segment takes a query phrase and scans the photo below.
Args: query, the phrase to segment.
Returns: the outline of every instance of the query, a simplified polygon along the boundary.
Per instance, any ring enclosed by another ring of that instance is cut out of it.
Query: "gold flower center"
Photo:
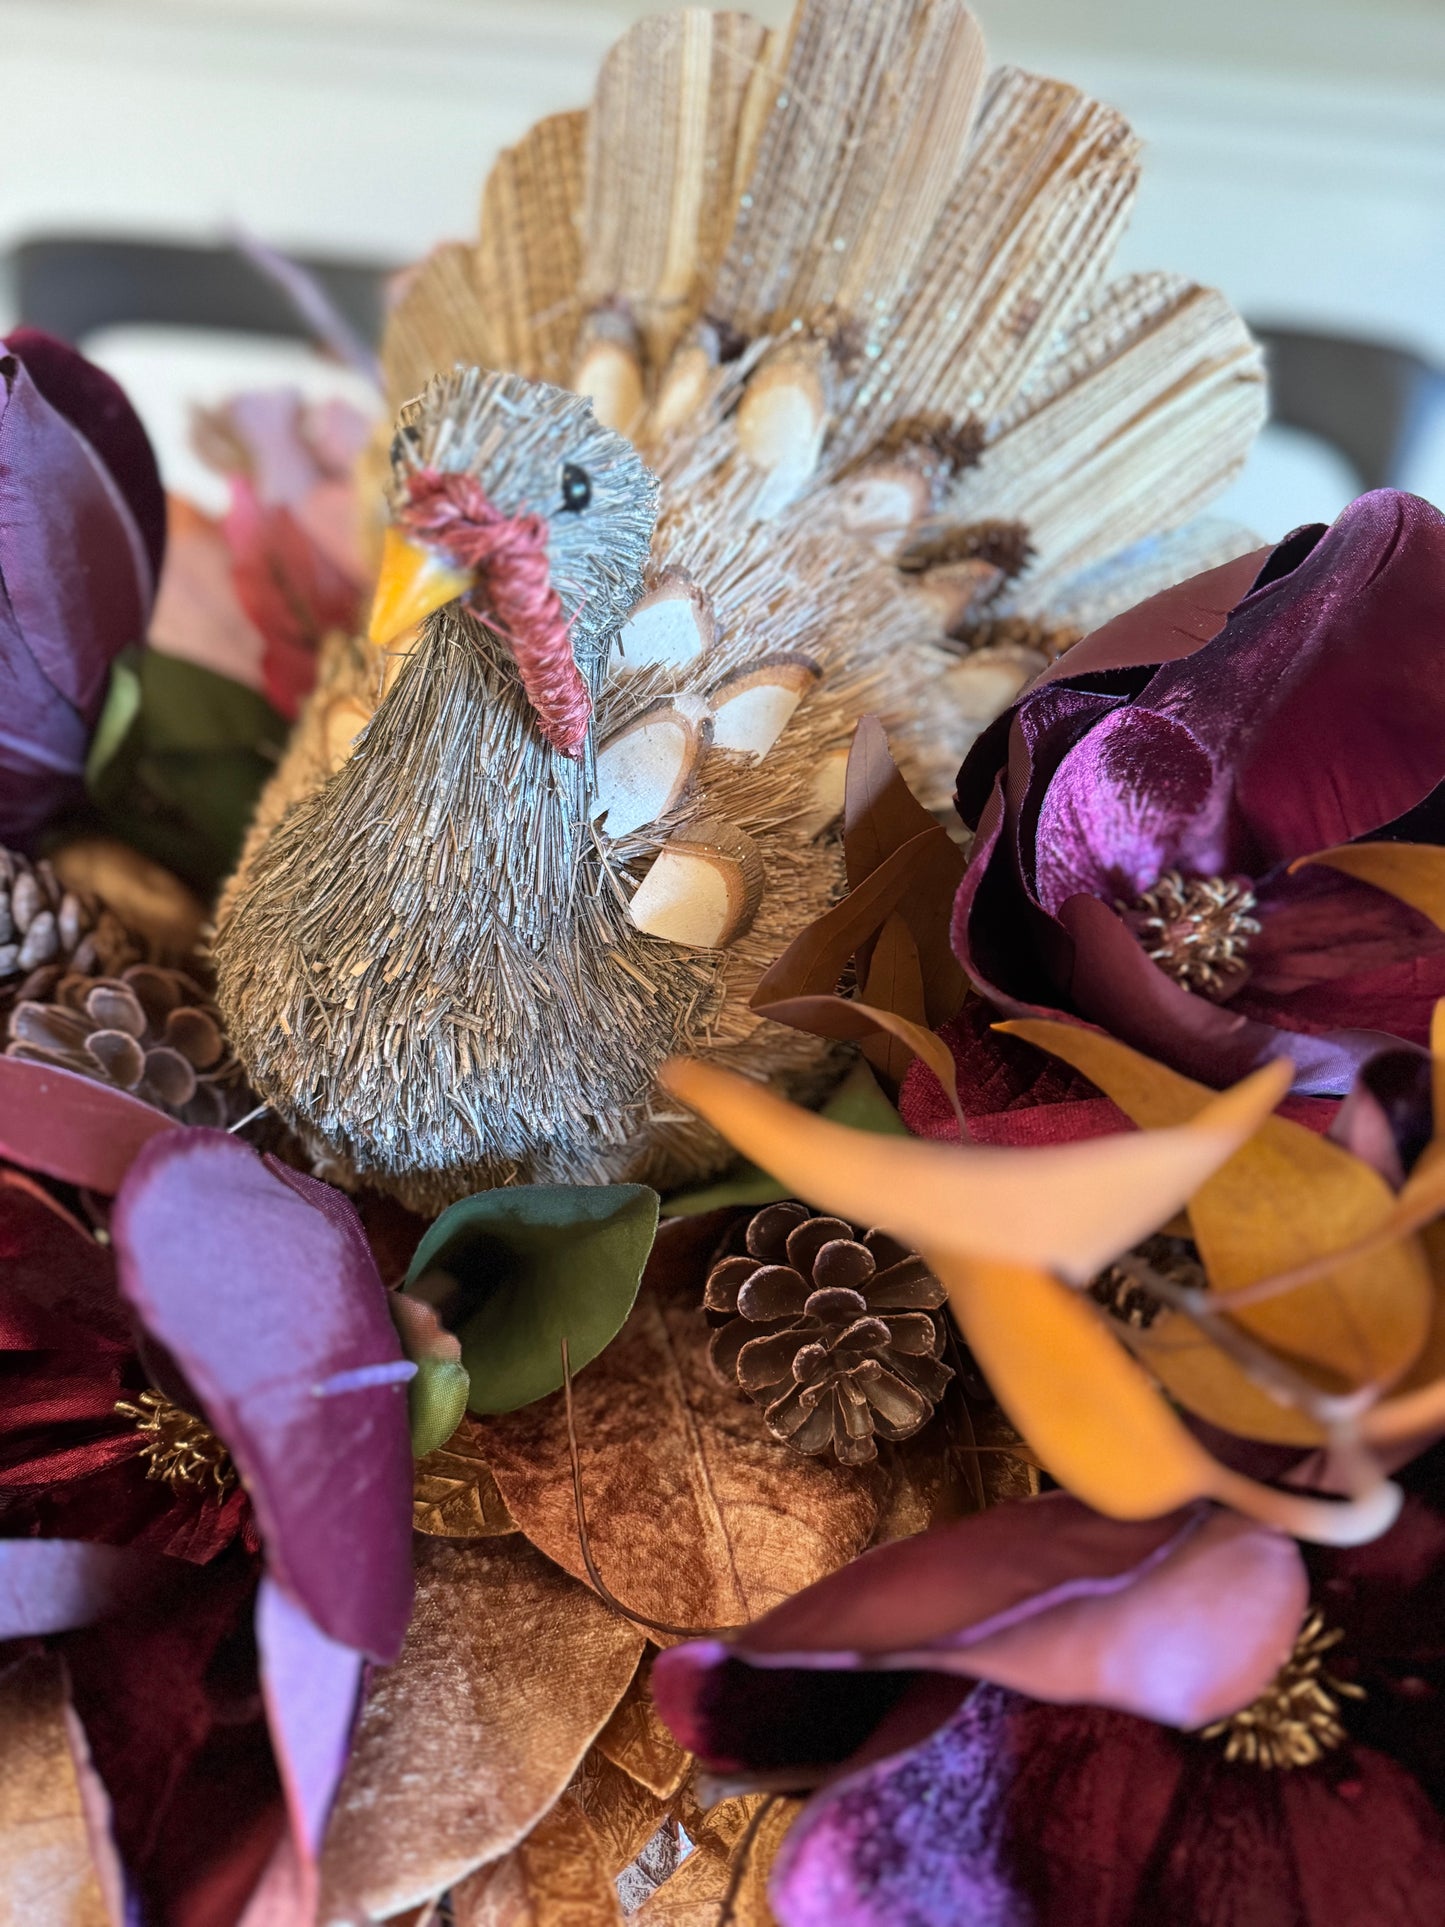
[[[1227,993],[1231,980],[1243,972],[1249,939],[1260,931],[1261,925],[1251,914],[1257,900],[1246,882],[1221,877],[1185,878],[1178,870],[1169,870],[1131,905],[1116,901],[1151,959],[1184,988],[1217,997]]]
[[[1302,1626],[1291,1655],[1264,1693],[1251,1705],[1203,1730],[1203,1739],[1225,1739],[1225,1760],[1280,1770],[1312,1765],[1348,1738],[1339,1716],[1341,1698],[1363,1699],[1363,1688],[1332,1676],[1324,1670],[1324,1657],[1344,1637],[1338,1629],[1327,1631],[1319,1611],[1312,1609]]]
[[[235,1470],[226,1446],[200,1420],[155,1390],[140,1392],[136,1402],[120,1401],[114,1406],[118,1415],[132,1419],[143,1440],[139,1455],[147,1462],[146,1478],[163,1481],[176,1491],[195,1492],[211,1485],[218,1500],[224,1497],[237,1480]]]

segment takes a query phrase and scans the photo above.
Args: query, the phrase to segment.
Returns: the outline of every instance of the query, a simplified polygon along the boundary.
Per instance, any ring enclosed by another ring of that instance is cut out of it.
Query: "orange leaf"
[[[1199,1498],[1213,1498],[1263,1522],[1324,1543],[1351,1544],[1378,1536],[1398,1512],[1399,1492],[1383,1483],[1350,1505],[1307,1499],[1255,1484],[1214,1460],[1191,1435],[1112,1334],[1100,1309],[1038,1268],[971,1258],[925,1246],[923,1254],[946,1287],[962,1331],[1001,1406],[1060,1484],[1107,1516],[1126,1519],[1152,1518]]]
[[[914,1248],[1046,1267],[1079,1284],[1168,1219],[1267,1117],[1289,1084],[1289,1067],[1270,1065],[1207,1105],[1192,1123],[1173,1130],[1122,1135],[1063,1146],[1023,1150],[943,1144],[859,1133],[799,1108],[749,1080],[697,1060],[673,1059],[662,1068],[664,1086],[799,1196],[851,1221],[887,1228]]]
[[[1336,1144],[1288,1120],[1272,1117],[1195,1194],[1188,1205],[1192,1229],[1213,1290],[1228,1295],[1314,1259],[1340,1252],[1391,1223],[1397,1203],[1381,1175]],[[1433,1296],[1423,1255],[1414,1240],[1389,1241],[1369,1259],[1343,1260],[1312,1283],[1238,1308],[1237,1323],[1296,1360],[1314,1363],[1354,1384],[1391,1382],[1406,1371],[1425,1343]],[[1137,1124],[1150,1129],[1177,1127],[1202,1114],[1216,1094],[1101,1033],[1050,1020],[1022,1020],[998,1026],[1064,1059],[1104,1090]]]

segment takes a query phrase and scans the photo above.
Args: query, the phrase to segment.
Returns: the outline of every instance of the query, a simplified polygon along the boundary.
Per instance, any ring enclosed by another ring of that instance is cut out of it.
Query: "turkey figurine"
[[[1106,276],[1137,180],[1136,143],[1118,115],[1064,84],[1004,68],[986,79],[979,29],[959,0],[807,0],[777,36],[741,15],[693,11],[641,22],[610,53],[590,110],[547,119],[495,163],[477,244],[442,247],[415,271],[390,320],[383,357],[398,412],[386,486],[389,519],[369,638],[336,637],[220,907],[215,949],[221,1009],[256,1088],[335,1168],[431,1212],[469,1191],[505,1182],[687,1181],[724,1164],[728,1149],[656,1085],[668,1055],[699,1051],[810,1098],[835,1074],[837,1045],[757,1019],[748,1000],[763,969],[845,888],[839,819],[848,746],[860,716],[879,714],[909,780],[940,808],[967,744],[1059,647],[1118,608],[1248,545],[1199,514],[1241,465],[1264,413],[1260,354],[1227,302],[1173,275]]]

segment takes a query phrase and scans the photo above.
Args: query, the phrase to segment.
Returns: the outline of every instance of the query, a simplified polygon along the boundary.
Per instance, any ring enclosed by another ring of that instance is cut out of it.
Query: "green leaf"
[[[92,739],[86,765],[86,782],[93,790],[102,773],[116,755],[130,731],[140,710],[142,698],[140,679],[130,655],[126,651],[114,662],[103,708]]]
[[[759,1206],[792,1196],[792,1192],[751,1161],[741,1161],[728,1177],[709,1187],[674,1194],[663,1203],[660,1214],[665,1218],[678,1218],[732,1206]],[[879,1086],[869,1066],[858,1062],[821,1110],[822,1116],[852,1128],[881,1135],[908,1136],[907,1127]]]
[[[426,1358],[417,1361],[417,1370],[408,1387],[409,1419],[413,1456],[419,1459],[446,1443],[455,1431],[467,1408],[470,1382],[466,1366],[454,1360]]]
[[[195,664],[154,649],[125,652],[114,670],[110,694],[87,769],[92,796],[113,832],[184,877],[205,894],[233,868],[260,791],[284,749],[288,727],[257,692]]]
[[[431,1301],[461,1341],[462,1363],[470,1375],[469,1409],[480,1414],[508,1412],[538,1400],[562,1386],[561,1339],[565,1335],[574,1372],[596,1358],[618,1333],[632,1308],[657,1228],[659,1196],[645,1185],[502,1187],[475,1195],[449,1208],[422,1237],[408,1274],[406,1288]]]

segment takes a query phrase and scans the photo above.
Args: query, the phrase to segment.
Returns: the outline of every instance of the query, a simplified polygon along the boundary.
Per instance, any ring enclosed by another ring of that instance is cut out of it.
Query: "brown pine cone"
[[[703,1304],[710,1313],[729,1315],[710,1343],[710,1360],[720,1378],[764,1407],[765,1420],[774,1435],[806,1455],[833,1451],[840,1463],[863,1464],[877,1457],[876,1435],[892,1442],[908,1438],[927,1422],[953,1373],[941,1360],[945,1331],[936,1313],[947,1295],[922,1260],[876,1229],[860,1236],[841,1219],[814,1215],[800,1202],[772,1204],[755,1214],[746,1228],[746,1255],[724,1257],[710,1270]]]
[[[123,1089],[188,1124],[224,1127],[251,1108],[252,1100],[217,1013],[202,986],[182,970],[137,963],[114,977],[63,976],[46,1001],[28,999],[12,1009],[5,1055],[57,1065]]]
[[[143,952],[114,914],[86,892],[64,888],[49,861],[34,862],[0,845],[0,1011],[19,1001],[47,998],[62,977],[71,973],[87,977],[114,972],[140,960]]]

